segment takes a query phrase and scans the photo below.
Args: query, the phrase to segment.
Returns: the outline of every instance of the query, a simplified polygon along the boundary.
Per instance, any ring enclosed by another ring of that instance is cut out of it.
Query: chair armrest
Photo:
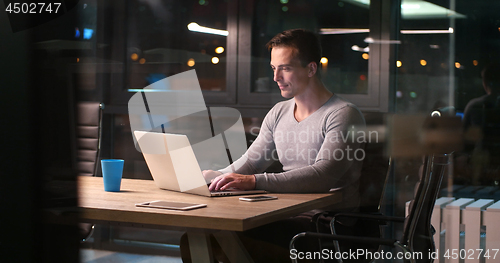
[[[383,221],[400,222],[404,222],[406,218],[402,217],[387,216],[380,214],[370,214],[354,213],[350,213],[346,212],[344,213],[338,213],[332,216],[332,220],[334,220],[340,217],[347,217],[364,219],[378,221]]]
[[[397,240],[395,239],[376,238],[370,237],[362,237],[343,235],[337,235],[320,233],[312,232],[303,232],[296,235],[291,239],[290,244],[290,249],[294,249],[294,244],[296,240],[302,237],[311,237],[318,238],[335,240],[340,241],[352,241],[364,243],[377,244],[390,246],[394,247]]]

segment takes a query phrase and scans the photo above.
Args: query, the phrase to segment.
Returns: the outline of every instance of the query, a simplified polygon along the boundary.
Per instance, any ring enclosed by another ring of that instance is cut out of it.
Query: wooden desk
[[[245,202],[237,199],[242,196],[207,197],[164,190],[160,189],[150,180],[122,179],[121,192],[104,192],[102,177],[79,177],[78,180],[80,216],[80,220],[85,222],[111,224],[126,225],[138,227],[157,228],[180,227],[187,230],[192,254],[194,248],[198,257],[200,248],[207,250],[209,245],[204,230],[215,230],[211,233],[221,232],[216,230],[223,230],[221,235],[215,235],[225,239],[235,237],[230,231],[243,231],[295,215],[307,211],[324,207],[339,202],[341,198],[341,194],[271,194],[279,198],[275,200],[258,202]],[[207,207],[188,211],[181,211],[151,208],[136,207],[135,204],[156,200],[163,200],[207,204]],[[210,262],[210,251],[203,258],[193,262]],[[252,262],[242,259],[236,255],[235,262]],[[230,245],[234,242],[221,242]],[[237,254],[245,253],[240,250]],[[234,247],[230,249],[234,252]],[[192,245],[197,244],[196,248]]]

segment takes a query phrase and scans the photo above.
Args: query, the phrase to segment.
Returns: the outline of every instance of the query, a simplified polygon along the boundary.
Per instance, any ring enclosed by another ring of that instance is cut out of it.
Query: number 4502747
[[[19,13],[26,14],[30,14],[53,13],[58,13],[61,3],[9,3],[7,6],[5,11],[9,13],[13,13],[17,14]]]

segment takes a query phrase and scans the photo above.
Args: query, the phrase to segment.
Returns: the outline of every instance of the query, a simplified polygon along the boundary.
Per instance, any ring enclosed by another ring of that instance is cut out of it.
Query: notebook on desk
[[[219,196],[244,195],[266,193],[264,190],[254,190],[246,191],[236,190],[211,192],[208,187],[190,143],[186,135],[162,133],[138,131],[134,131],[134,135],[142,152],[155,183],[159,188],[169,190],[206,196],[210,197]]]

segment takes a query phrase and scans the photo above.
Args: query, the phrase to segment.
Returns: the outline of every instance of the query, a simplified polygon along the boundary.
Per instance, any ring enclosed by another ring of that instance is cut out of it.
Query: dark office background
[[[71,208],[76,205],[71,143],[72,108],[77,100],[101,101],[106,104],[104,115],[104,135],[102,157],[127,159],[124,176],[129,178],[152,179],[144,161],[133,145],[127,112],[128,98],[155,79],[192,69],[196,69],[207,105],[234,107],[240,111],[247,131],[258,127],[268,109],[281,98],[272,80],[268,51],[263,47],[267,40],[284,29],[303,27],[319,32],[319,28],[347,28],[370,29],[372,33],[320,35],[327,63],[322,65],[324,82],[330,89],[356,103],[374,125],[384,125],[383,120],[389,113],[426,114],[438,107],[453,105],[461,113],[469,100],[484,94],[479,73],[486,64],[499,60],[500,42],[500,1],[435,0],[427,1],[448,9],[453,7],[461,16],[454,19],[440,17],[406,18],[400,14],[400,1],[392,0],[373,1],[369,7],[352,0],[274,0],[124,1],[113,0],[97,1],[64,1],[64,15],[42,19],[10,16],[4,10],[0,10],[0,96],[2,147],[0,176],[1,232],[0,257],[8,262],[74,262],[78,260],[78,244],[75,230],[70,224],[62,225],[43,224],[42,208],[59,207]],[[413,188],[411,174],[418,162],[412,159],[398,161],[394,175],[393,201],[402,202]],[[227,37],[190,32],[186,25],[194,21],[205,26],[227,30]],[[445,30],[454,27],[454,33],[426,35],[399,34],[399,30]],[[459,182],[466,186],[471,184],[467,177],[468,169],[461,169],[445,184]],[[368,36],[388,40],[400,40],[401,44],[381,45],[365,43]],[[361,48],[370,47],[370,52],[353,51],[354,44]],[[63,181],[65,191],[52,182]],[[213,64],[210,59],[217,56],[220,63]],[[225,48],[221,54],[214,51],[220,46]],[[493,180],[487,183],[498,186],[498,181]],[[3,1],[2,9],[10,2]]]

